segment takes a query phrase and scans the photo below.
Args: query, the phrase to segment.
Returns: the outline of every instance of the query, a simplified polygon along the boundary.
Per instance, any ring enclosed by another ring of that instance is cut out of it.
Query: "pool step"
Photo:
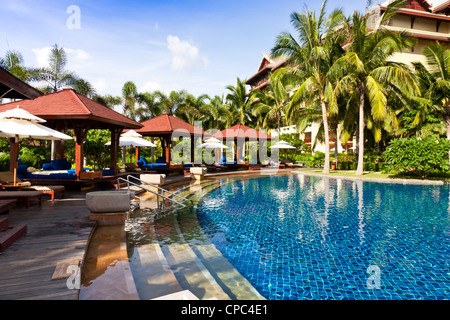
[[[234,299],[241,300],[266,300],[234,267],[221,253],[212,243],[208,245],[199,245],[195,246],[196,251],[199,251],[197,255],[201,257],[201,259],[212,275],[217,278],[228,295]]]
[[[173,244],[166,247],[169,252],[167,252],[166,257],[180,284],[183,288],[188,290],[201,300],[230,300],[230,298],[216,281],[209,271],[200,260],[189,245],[190,244]]]
[[[156,243],[148,244],[137,247],[130,262],[132,267],[135,284],[141,300],[146,300],[153,299],[182,291],[182,289],[161,250],[161,247]]]

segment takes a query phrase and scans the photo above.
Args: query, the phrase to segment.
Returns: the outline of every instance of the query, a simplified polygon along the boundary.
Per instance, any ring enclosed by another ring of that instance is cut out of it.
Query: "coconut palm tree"
[[[204,105],[206,100],[208,96],[204,94],[196,97],[191,94],[187,94],[183,103],[180,104],[176,111],[176,116],[191,124],[194,124],[194,121],[200,119],[201,115],[200,108]]]
[[[233,111],[232,112],[236,113],[237,117],[236,121],[242,124],[248,124],[252,120],[250,115],[251,109],[251,100],[247,94],[245,85],[246,81],[241,81],[238,77],[236,86],[229,85],[225,88],[231,91],[226,96],[227,103]]]
[[[149,93],[151,92],[145,92],[143,93],[138,93],[136,97],[137,103],[138,103],[138,107],[135,111],[136,116],[139,118],[139,122],[141,122],[152,118],[161,115],[161,107],[160,102],[156,93],[155,92]]]
[[[264,90],[256,89],[252,91],[252,99],[256,99],[254,105],[252,112],[254,116],[263,115],[263,128],[269,129],[268,125],[271,120],[275,120],[277,128],[278,135],[280,135],[281,124],[285,122],[285,116],[287,108],[291,101],[289,84],[283,80],[283,76],[288,70],[284,68],[276,70],[274,73],[269,74],[269,84]]]
[[[178,91],[172,90],[168,95],[160,91],[155,91],[156,96],[160,103],[162,112],[170,115],[174,115],[179,107],[184,103],[188,94],[186,90],[182,90]]]
[[[426,47],[423,52],[426,58],[426,66],[419,62],[414,63],[415,72],[423,94],[419,109],[414,120],[415,125],[421,122],[425,122],[425,118],[432,114],[442,119],[445,124],[447,139],[450,140],[450,50],[437,42]]]
[[[4,58],[0,58],[0,66],[9,72],[22,81],[27,82],[33,81],[35,77],[36,69],[26,67],[23,65],[24,61],[23,55],[19,51],[13,50],[8,50],[6,53]]]
[[[132,81],[128,81],[123,85],[122,90],[123,114],[123,115],[128,116],[134,119],[135,115],[136,99],[136,97],[138,94],[136,85]]]
[[[209,103],[205,103],[200,107],[200,111],[202,115],[199,120],[202,121],[204,130],[213,129],[222,130],[233,125],[233,115],[228,106],[224,101],[223,95],[221,96],[214,96],[213,98],[209,97]]]
[[[65,49],[55,44],[51,49],[49,57],[49,66],[45,68],[40,69],[36,75],[36,80],[43,81],[47,83],[47,87],[43,88],[44,92],[50,93],[51,92],[56,92],[64,87],[71,87],[75,82],[78,78],[75,73],[70,71],[66,71],[65,69],[67,62],[67,55]]]
[[[122,104],[122,100],[121,97],[117,96],[107,95],[95,95],[93,98],[93,100],[111,109],[114,109],[114,107],[119,106]]]
[[[367,126],[374,132],[375,142],[380,141],[382,128],[391,123],[398,129],[398,122],[395,113],[388,103],[388,90],[392,93],[406,93],[413,95],[412,90],[417,87],[406,65],[389,61],[392,54],[406,48],[410,48],[414,42],[403,33],[393,33],[389,31],[380,29],[373,31],[369,30],[367,26],[368,17],[355,12],[346,27],[349,37],[345,54],[336,61],[330,71],[330,75],[336,76],[338,73],[340,81],[336,88],[346,95],[350,101],[358,101],[358,164],[356,174],[363,175],[364,147],[364,131]],[[385,16],[382,17],[382,24],[394,13],[393,9],[402,1],[398,1],[391,4]]]
[[[78,93],[83,95],[89,98],[94,98],[96,95],[96,91],[92,84],[90,83],[86,80],[79,78],[75,80],[71,86],[73,90],[74,90]]]
[[[342,24],[344,17],[342,10],[336,9],[328,16],[326,16],[325,9],[327,1],[324,1],[318,16],[313,12],[306,10],[302,13],[295,12],[291,14],[291,23],[298,34],[298,41],[291,33],[284,32],[277,37],[275,45],[271,52],[275,56],[286,55],[290,57],[289,61],[291,65],[299,67],[293,69],[301,79],[301,83],[293,97],[291,103],[291,107],[298,105],[307,101],[315,100],[319,102],[321,109],[322,121],[324,129],[325,147],[325,159],[323,173],[329,173],[330,167],[329,128],[328,118],[330,114],[336,114],[338,109],[336,93],[334,89],[334,85],[328,74],[333,62],[341,55],[343,51],[340,45],[342,42],[342,29],[338,27]]]

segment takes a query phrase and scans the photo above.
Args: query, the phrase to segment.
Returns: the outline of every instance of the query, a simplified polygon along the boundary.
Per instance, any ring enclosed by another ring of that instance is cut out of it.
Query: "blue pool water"
[[[376,183],[297,175],[267,177],[237,181],[224,181],[221,187],[214,190],[198,202],[197,214],[200,224],[215,245],[236,268],[266,299],[446,299],[450,298],[449,238],[450,202],[449,186],[426,186]]]

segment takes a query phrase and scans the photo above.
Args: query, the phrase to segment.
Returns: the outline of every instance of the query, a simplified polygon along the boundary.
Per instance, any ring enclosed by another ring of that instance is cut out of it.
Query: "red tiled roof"
[[[23,100],[0,105],[0,111],[5,111],[19,106],[32,114],[47,120],[74,119],[88,120],[120,126],[131,129],[142,128],[140,124],[111,109],[96,102],[78,93],[71,89],[66,89],[55,93],[47,94],[31,100]]]
[[[163,114],[163,115],[147,120],[140,124],[144,126],[141,129],[135,130],[138,133],[144,135],[150,135],[155,136],[167,134],[172,134],[176,130],[187,130],[191,134],[195,134],[202,135],[206,132],[180,119],[168,114]]]
[[[212,136],[216,138],[231,139],[244,138],[253,139],[270,140],[274,140],[275,138],[260,131],[249,127],[242,124],[238,124],[217,133]]]

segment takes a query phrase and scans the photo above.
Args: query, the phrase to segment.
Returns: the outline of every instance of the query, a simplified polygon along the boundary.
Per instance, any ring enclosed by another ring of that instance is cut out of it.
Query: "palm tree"
[[[223,94],[220,98],[220,96],[208,97],[209,102],[202,105],[199,109],[202,115],[199,120],[203,122],[203,130],[214,129],[222,130],[233,125],[233,115],[228,106],[224,101]]]
[[[47,82],[47,87],[43,89],[46,92],[56,92],[60,89],[67,86],[71,87],[75,82],[79,78],[72,72],[64,70],[67,63],[67,57],[65,49],[55,44],[51,49],[49,57],[49,67],[40,69],[35,79]]]
[[[252,112],[254,116],[263,115],[263,127],[269,130],[268,123],[275,118],[278,134],[279,136],[282,119],[284,123],[284,118],[286,110],[290,103],[290,93],[288,84],[283,80],[283,76],[286,72],[285,67],[277,70],[273,73],[269,74],[269,85],[263,90],[257,89],[252,92],[252,98],[256,101]]]
[[[122,90],[123,114],[123,115],[128,116],[134,119],[135,115],[136,98],[137,94],[138,94],[136,85],[132,81],[128,81],[123,85]]]
[[[238,119],[236,119],[239,123],[244,124],[251,122],[250,110],[251,108],[251,101],[249,97],[246,92],[245,81],[241,81],[238,77],[236,86],[229,85],[226,87],[230,92],[226,97],[227,102],[231,108],[238,112]]]
[[[156,91],[155,93],[160,101],[161,107],[162,112],[170,115],[174,115],[179,107],[184,103],[188,94],[187,91],[183,90],[178,91],[172,90],[168,95],[160,91]]]
[[[115,109],[113,108],[122,104],[122,100],[121,97],[109,95],[95,95],[93,98],[93,100],[111,109]]]
[[[423,91],[423,98],[420,102],[421,107],[417,113],[414,123],[424,122],[424,118],[432,114],[439,117],[444,121],[446,130],[447,140],[450,140],[450,50],[447,49],[438,42],[437,42],[426,47],[423,52],[426,58],[426,66],[419,62],[413,64],[421,87]]]
[[[75,80],[71,86],[73,90],[74,90],[78,93],[90,98],[94,98],[96,95],[96,91],[92,84],[85,80],[80,78]]]
[[[204,94],[197,97],[195,97],[191,94],[187,94],[183,103],[180,104],[176,111],[176,116],[191,124],[194,124],[194,121],[199,119],[202,115],[200,109],[205,103],[206,98],[207,100],[207,95]]]
[[[24,59],[22,55],[19,51],[13,50],[8,50],[6,53],[4,58],[0,58],[0,66],[12,74],[19,79],[25,82],[29,82],[34,80],[34,76],[36,71],[32,68],[28,68],[23,65]]]
[[[406,66],[398,63],[388,61],[389,57],[395,52],[412,46],[414,42],[403,33],[393,33],[386,30],[369,31],[367,25],[367,17],[355,12],[346,28],[349,35],[347,52],[335,62],[330,71],[333,75],[339,74],[340,81],[337,88],[347,95],[351,93],[349,101],[357,101],[358,105],[358,164],[356,174],[363,175],[364,153],[364,131],[366,126],[371,128],[376,142],[381,140],[381,129],[389,123],[398,128],[396,114],[389,106],[387,97],[389,91],[398,93],[402,92],[411,94],[412,90],[415,86],[415,82]],[[402,1],[398,1],[391,4],[382,19],[382,23],[393,15],[393,9]],[[365,108],[367,99],[370,109]]]
[[[334,10],[327,18],[325,15],[325,9],[327,1],[324,1],[318,17],[317,18],[315,12],[306,11],[302,13],[291,13],[291,22],[298,34],[299,42],[290,34],[285,32],[278,36],[272,54],[276,56],[287,55],[291,64],[299,67],[293,69],[302,80],[301,84],[292,99],[291,106],[292,107],[306,101],[316,100],[320,103],[325,140],[325,159],[323,173],[329,173],[330,167],[329,128],[328,115],[337,113],[337,99],[333,83],[328,74],[331,67],[336,58],[342,53],[341,42],[341,34],[342,30],[337,27],[344,21],[344,16],[341,9]]]
[[[161,107],[160,102],[156,93],[145,92],[143,93],[138,93],[136,97],[137,102],[139,106],[135,112],[138,117],[140,122],[150,119],[157,116],[161,115]]]

